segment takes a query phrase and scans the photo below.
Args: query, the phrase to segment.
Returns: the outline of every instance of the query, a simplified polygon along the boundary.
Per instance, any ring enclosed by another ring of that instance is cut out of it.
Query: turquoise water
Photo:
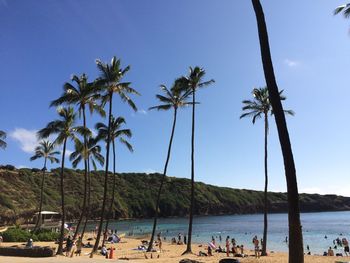
[[[252,239],[255,234],[259,239],[262,238],[263,226],[263,214],[255,214],[251,215],[204,216],[194,218],[193,233],[193,242],[200,243],[209,242],[213,235],[219,244],[219,235],[223,236],[221,244],[224,245],[226,235],[236,239],[238,245],[242,244],[247,248],[253,249]],[[350,236],[350,211],[345,212],[337,212],[305,213],[301,214],[305,251],[308,244],[312,254],[320,254],[327,250],[329,246],[334,246],[332,241],[338,237],[342,238],[345,237],[349,240]],[[268,219],[269,224],[268,231],[268,250],[279,251],[288,251],[288,245],[284,241],[288,233],[288,229],[287,214],[269,214]],[[143,220],[135,220],[113,221],[110,225],[112,229],[117,229],[119,233],[124,232],[128,235],[140,235],[149,234],[152,229],[152,219],[145,219]],[[160,218],[158,225],[158,230],[169,240],[173,237],[177,237],[180,232],[183,236],[187,234],[188,218]],[[343,252],[342,247],[334,252]],[[96,226],[91,224],[90,229]]]

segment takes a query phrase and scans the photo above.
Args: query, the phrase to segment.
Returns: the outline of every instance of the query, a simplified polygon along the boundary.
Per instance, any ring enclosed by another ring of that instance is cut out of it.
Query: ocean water
[[[216,244],[220,244],[219,238],[220,234],[222,238],[221,245],[224,246],[226,235],[236,239],[237,244],[243,244],[245,248],[253,249],[252,239],[255,234],[259,239],[262,238],[263,228],[263,214],[253,214],[249,215],[202,216],[195,217],[193,228],[193,242],[198,243],[208,243],[213,235],[216,240]],[[305,251],[308,244],[312,254],[322,254],[330,246],[334,247],[333,240],[338,237],[350,239],[350,211],[344,212],[301,213],[301,217]],[[286,236],[288,236],[288,221],[287,214],[270,214],[268,217],[268,250],[277,251],[288,251],[288,245],[285,241]],[[152,219],[145,219],[143,220],[132,220],[112,221],[110,225],[110,229],[117,229],[119,234],[123,232],[128,235],[135,236],[149,234],[152,229]],[[165,236],[169,240],[173,237],[177,237],[179,233],[186,236],[188,227],[188,218],[161,218],[158,222],[157,232],[162,232],[162,236]],[[336,253],[344,251],[341,247],[334,250]],[[90,224],[88,228],[93,229],[96,224]]]

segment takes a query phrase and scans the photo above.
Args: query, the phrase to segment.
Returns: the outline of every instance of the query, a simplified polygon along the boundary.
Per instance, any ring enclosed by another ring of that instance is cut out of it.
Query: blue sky
[[[115,55],[122,59],[123,65],[131,65],[131,70],[126,78],[143,95],[135,99],[140,112],[135,113],[119,100],[115,100],[114,115],[123,115],[134,134],[132,141],[135,151],[132,155],[120,146],[117,151],[117,169],[124,172],[145,172],[162,171],[170,133],[172,112],[147,112],[148,108],[156,104],[155,94],[160,92],[158,84],[170,85],[176,77],[186,74],[189,66],[199,65],[206,69],[208,78],[215,78],[216,84],[198,92],[198,99],[201,103],[197,109],[196,144],[196,180],[216,185],[263,190],[263,124],[261,120],[253,126],[249,119],[240,120],[242,100],[250,98],[253,87],[265,85],[262,69],[255,17],[250,1],[223,1],[193,0],[165,1],[157,0],[143,1],[31,0],[0,0],[0,81],[1,85],[0,108],[0,128],[8,133],[8,148],[0,153],[0,163],[31,167],[41,167],[42,163],[38,161],[31,163],[29,158],[36,143],[34,132],[56,117],[55,109],[49,107],[49,102],[61,94],[63,83],[70,80],[71,74],[87,73],[91,81],[99,75],[94,62],[97,57],[107,62]],[[349,125],[348,79],[350,64],[350,21],[340,16],[333,17],[332,10],[344,2],[327,0],[309,1],[298,0],[289,2],[264,0],[262,4],[265,10],[275,71],[280,89],[284,89],[288,98],[284,105],[286,109],[293,109],[296,113],[295,117],[288,117],[288,125],[295,158],[300,192],[334,193],[350,196],[350,190],[345,182],[349,180]],[[185,109],[180,112],[168,175],[190,178],[190,109]],[[283,163],[274,121],[270,118],[269,153],[270,191],[286,191]],[[88,122],[91,128],[99,118],[93,117]],[[68,149],[73,151],[73,146],[69,144]]]

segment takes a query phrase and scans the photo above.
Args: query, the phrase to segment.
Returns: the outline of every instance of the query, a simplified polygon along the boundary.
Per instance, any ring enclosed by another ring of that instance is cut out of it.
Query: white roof
[[[60,214],[58,212],[48,211],[42,211],[41,214],[44,215],[49,215],[52,214],[50,215],[56,214]],[[37,214],[39,214],[39,212],[34,213]]]

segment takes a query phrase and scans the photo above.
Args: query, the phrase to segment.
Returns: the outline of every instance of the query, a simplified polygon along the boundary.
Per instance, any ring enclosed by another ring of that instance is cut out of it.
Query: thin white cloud
[[[138,110],[136,112],[132,112],[131,115],[132,117],[136,117],[138,115],[147,115],[148,113],[146,110],[142,109]]]
[[[36,136],[37,130],[29,130],[22,128],[15,128],[15,130],[11,132],[10,132],[9,136],[13,139],[19,143],[20,147],[24,152],[29,153],[33,153],[38,143],[37,137]]]
[[[287,59],[285,59],[284,62],[288,67],[295,67],[300,65],[300,62],[295,60]]]
[[[147,111],[143,109],[139,110],[138,109],[137,113],[145,115],[147,115]]]

